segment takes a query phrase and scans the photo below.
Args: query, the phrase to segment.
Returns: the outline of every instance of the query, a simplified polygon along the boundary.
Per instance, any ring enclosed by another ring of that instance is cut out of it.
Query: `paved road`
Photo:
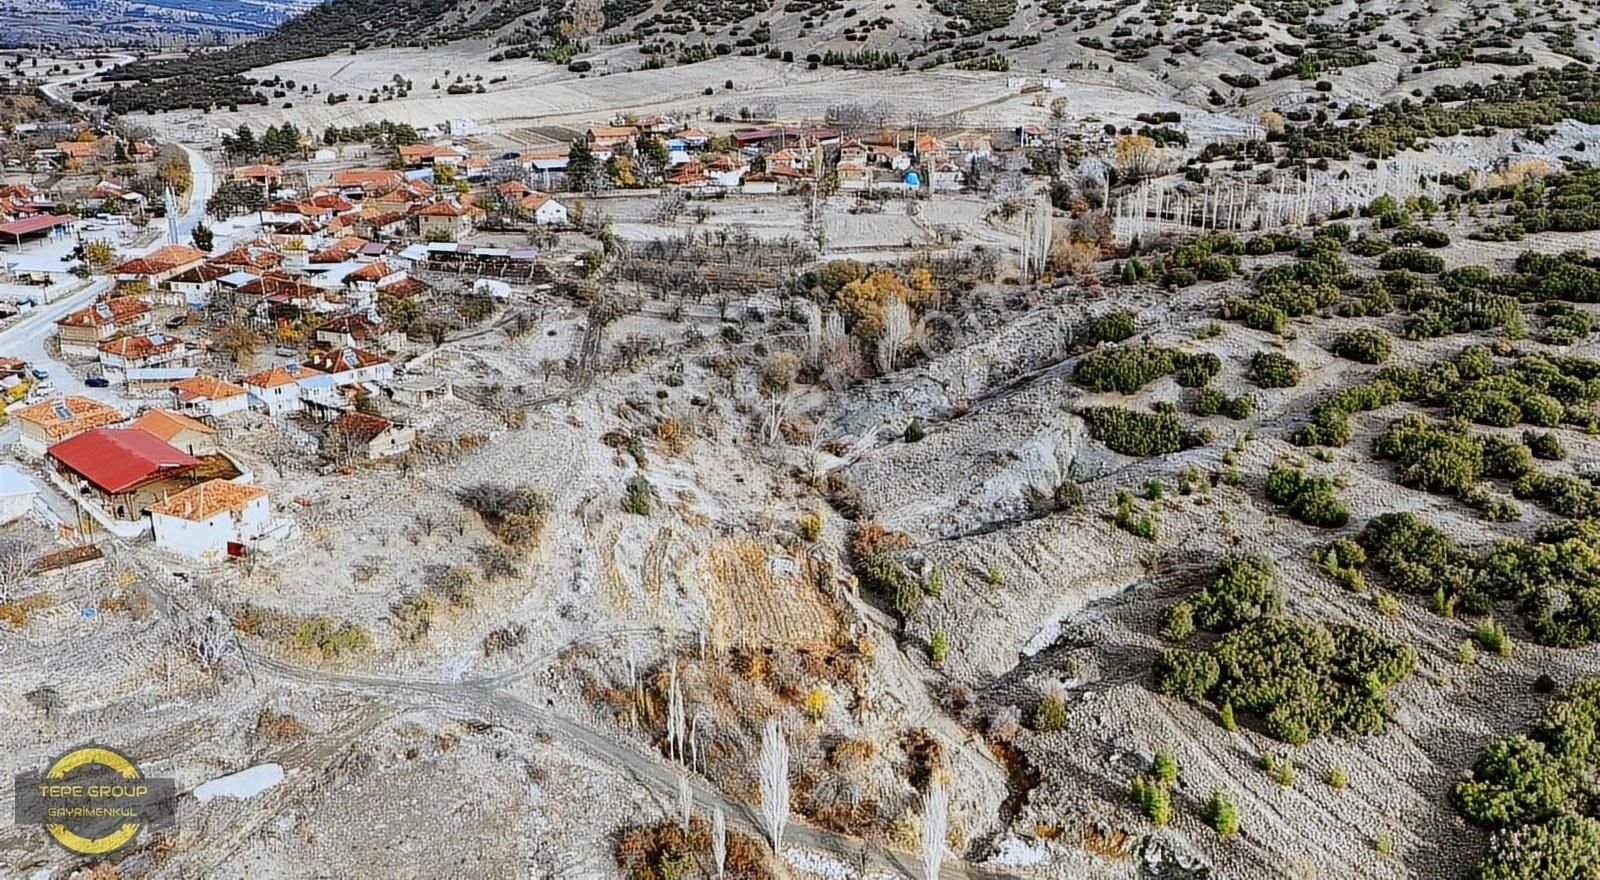
[[[83,289],[52,303],[41,306],[0,332],[0,356],[15,357],[47,369],[57,393],[89,396],[116,405],[124,402],[119,393],[113,388],[89,389],[60,362],[51,357],[45,343],[53,335],[56,321],[65,315],[83,307],[108,290],[111,282],[106,276],[97,276]],[[215,175],[212,165],[200,151],[181,145],[189,160],[193,186],[189,207],[178,219],[180,241],[186,241],[193,230],[205,217],[206,198],[214,191]],[[147,253],[168,243],[163,233],[154,243],[125,254],[129,256]]]

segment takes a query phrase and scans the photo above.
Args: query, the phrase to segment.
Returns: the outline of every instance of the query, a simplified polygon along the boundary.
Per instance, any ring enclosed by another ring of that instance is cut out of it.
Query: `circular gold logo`
[[[45,774],[47,779],[64,780],[70,772],[89,765],[97,765],[115,773],[132,784],[142,778],[135,765],[122,755],[100,746],[76,749],[57,759]],[[85,854],[103,854],[116,850],[130,842],[138,833],[141,824],[136,821],[122,822],[114,832],[93,838],[85,837],[70,830],[65,823],[46,823],[46,829],[57,842],[68,849]],[[140,797],[148,793],[148,787],[132,785],[130,793]]]
[[[58,758],[42,773],[17,777],[15,814],[20,823],[40,824],[54,841],[71,852],[87,855],[105,855],[131,843],[143,828],[171,826],[175,810],[175,782],[170,778],[147,778],[134,762],[116,750],[100,745],[89,745],[71,750]]]

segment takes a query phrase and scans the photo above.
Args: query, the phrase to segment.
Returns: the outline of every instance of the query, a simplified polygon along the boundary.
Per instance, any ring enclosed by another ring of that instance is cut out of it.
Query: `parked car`
[[[49,378],[49,372],[43,368],[35,367],[30,370],[30,371],[34,378],[38,380],[45,380]]]
[[[106,388],[110,386],[110,381],[103,376],[91,376],[85,379],[85,386],[92,388]]]
[[[166,329],[176,329],[180,328],[186,324],[189,317],[185,314],[178,314],[168,319],[165,323]]]
[[[275,351],[276,355],[280,357],[285,357],[292,358],[297,356],[297,352],[294,348],[283,346],[279,346]]]

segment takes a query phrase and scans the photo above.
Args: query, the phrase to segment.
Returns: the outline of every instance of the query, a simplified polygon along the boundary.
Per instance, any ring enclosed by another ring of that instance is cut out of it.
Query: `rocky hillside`
[[[1405,0],[1340,5],[1269,2],[1249,5],[1220,0],[1184,7],[1160,0],[1131,3],[1092,3],[929,0],[911,3],[894,0],[502,0],[476,3],[463,0],[341,0],[311,9],[258,41],[202,55],[139,61],[107,74],[105,81],[122,87],[102,100],[119,112],[268,102],[271,98],[248,74],[269,64],[393,45],[424,46],[455,42],[495,66],[548,62],[601,73],[692,64],[736,54],[823,68],[894,70],[946,68],[1040,74],[1072,68],[1135,69],[1141,77],[1197,106],[1264,108],[1315,104],[1323,94],[1366,106],[1395,94],[1494,79],[1498,75],[1588,61],[1593,48],[1593,10],[1586,4],[1493,3],[1479,0],[1436,6]]]

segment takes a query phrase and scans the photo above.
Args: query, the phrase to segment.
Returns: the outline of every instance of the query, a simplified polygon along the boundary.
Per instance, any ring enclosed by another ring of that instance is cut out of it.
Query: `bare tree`
[[[718,880],[724,879],[727,850],[726,839],[726,822],[724,813],[722,808],[719,806],[714,809],[712,824],[712,847]]]
[[[937,880],[942,860],[947,830],[948,811],[947,794],[940,775],[936,771],[924,796],[922,807],[921,854],[925,880]]]
[[[683,695],[678,676],[676,658],[671,661],[669,680],[667,730],[669,746],[674,757],[681,762],[684,756],[685,724],[685,711]]]
[[[678,779],[678,785],[680,812],[680,820],[682,829],[686,835],[689,831],[693,805],[693,791],[687,773],[680,773]]]
[[[36,548],[19,538],[0,538],[0,602],[7,601],[30,573],[36,553]]]
[[[910,309],[899,296],[891,296],[884,307],[882,332],[877,351],[877,358],[881,373],[891,373],[895,368],[899,353],[910,340],[912,332]]]
[[[200,620],[188,619],[181,623],[180,642],[183,653],[208,672],[223,672],[231,662],[241,660],[238,642],[227,622],[218,616],[212,615]]]
[[[762,814],[770,842],[775,853],[781,852],[782,837],[788,821],[790,804],[789,751],[777,719],[770,719],[764,730],[761,750],[756,763]]]

